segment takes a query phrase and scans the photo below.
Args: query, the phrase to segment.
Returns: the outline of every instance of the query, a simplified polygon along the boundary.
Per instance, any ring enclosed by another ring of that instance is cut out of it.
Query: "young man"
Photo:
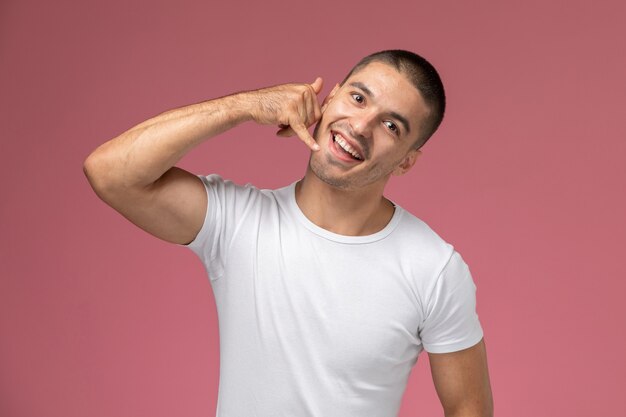
[[[404,174],[414,165],[420,149],[440,124],[446,104],[442,84],[435,70],[425,59],[407,51],[384,51],[364,58],[320,104],[321,78],[310,84],[289,84],[240,93],[172,110],[142,123],[96,149],[85,162],[85,173],[99,197],[138,226],[165,241],[189,246],[204,262],[216,297],[220,335],[220,382],[217,415],[222,417],[309,416],[396,416],[410,371],[423,348],[429,355],[434,383],[447,416],[492,416],[492,402],[483,335],[475,310],[475,288],[469,270],[459,254],[424,223],[382,196],[389,176]],[[278,190],[260,190],[252,186],[238,186],[215,175],[200,177],[173,166],[177,161],[199,143],[246,121],[280,126],[279,135],[296,135],[313,150],[303,179]],[[306,129],[317,122],[313,136]]]

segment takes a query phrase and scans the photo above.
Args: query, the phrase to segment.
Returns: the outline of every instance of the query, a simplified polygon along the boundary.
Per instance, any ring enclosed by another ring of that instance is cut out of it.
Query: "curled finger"
[[[287,125],[279,125],[279,129],[276,133],[277,136],[284,137],[290,137],[295,135],[295,133],[291,127]]]

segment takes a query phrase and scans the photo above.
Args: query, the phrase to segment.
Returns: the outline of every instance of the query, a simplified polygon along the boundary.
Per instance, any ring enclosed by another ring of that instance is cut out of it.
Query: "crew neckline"
[[[294,181],[293,183],[283,188],[283,192],[285,195],[289,209],[302,225],[315,234],[326,239],[337,242],[347,244],[362,244],[374,242],[382,239],[388,236],[398,225],[404,212],[402,208],[391,201],[394,207],[394,212],[390,221],[386,224],[384,228],[379,231],[369,235],[355,236],[344,235],[332,232],[317,225],[307,218],[298,205],[295,196],[295,187],[298,181]]]

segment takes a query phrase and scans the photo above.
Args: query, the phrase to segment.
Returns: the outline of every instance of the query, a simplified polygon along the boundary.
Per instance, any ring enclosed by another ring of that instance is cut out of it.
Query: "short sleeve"
[[[437,279],[428,299],[426,306],[425,317],[419,329],[419,335],[426,351],[432,353],[444,353],[457,351],[473,346],[482,339],[483,333],[476,310],[476,288],[468,267],[458,252],[454,251]]]
[[[256,196],[258,190],[250,185],[242,186],[236,184],[231,181],[225,180],[216,174],[205,176],[199,176],[205,186],[208,204],[203,225],[194,240],[186,245],[181,245],[189,248],[202,260],[211,281],[219,279],[224,274],[224,260],[227,255],[229,246],[240,224],[245,217],[247,211]]]

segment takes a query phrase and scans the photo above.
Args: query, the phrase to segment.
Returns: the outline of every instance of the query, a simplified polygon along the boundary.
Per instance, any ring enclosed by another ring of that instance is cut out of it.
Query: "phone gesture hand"
[[[280,129],[276,135],[285,137],[296,135],[313,150],[318,151],[319,147],[307,129],[321,119],[321,111],[317,96],[321,92],[323,81],[319,76],[312,84],[284,84],[255,91],[259,98],[259,105],[252,118],[258,123],[277,125]]]

